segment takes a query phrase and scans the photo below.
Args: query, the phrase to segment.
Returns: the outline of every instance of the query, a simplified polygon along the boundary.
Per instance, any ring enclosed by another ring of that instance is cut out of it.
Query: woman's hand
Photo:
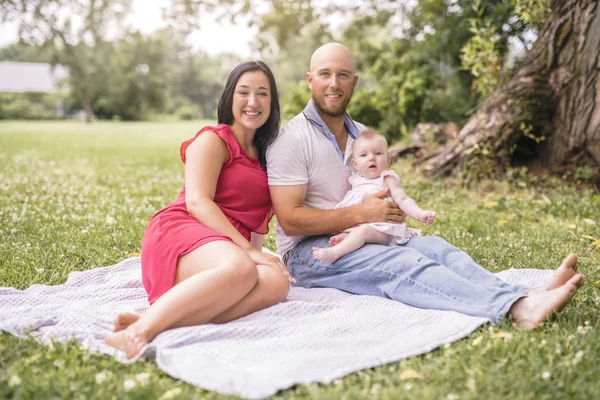
[[[263,252],[253,248],[247,250],[248,256],[258,265],[265,265],[273,268],[278,270],[284,274],[288,279],[292,283],[296,283],[295,279],[290,275],[288,270],[286,266],[280,258],[276,256],[269,254]]]

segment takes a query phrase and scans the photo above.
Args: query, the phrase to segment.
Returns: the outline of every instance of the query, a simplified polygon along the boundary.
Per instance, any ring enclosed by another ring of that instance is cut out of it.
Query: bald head
[[[313,103],[317,111],[322,118],[335,118],[337,123],[343,124],[343,120],[350,100],[359,77],[355,73],[355,61],[350,51],[344,46],[338,43],[328,43],[317,49],[312,55],[310,65],[310,71],[306,73],[306,79],[312,94]]]
[[[319,47],[313,54],[310,61],[310,72],[313,72],[324,67],[333,62],[340,63],[353,74],[355,70],[355,60],[348,48],[339,43],[331,42]]]

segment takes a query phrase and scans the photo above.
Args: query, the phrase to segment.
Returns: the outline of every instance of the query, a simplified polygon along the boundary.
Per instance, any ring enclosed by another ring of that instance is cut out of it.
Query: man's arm
[[[321,210],[303,206],[306,193],[307,184],[302,185],[292,185],[270,186],[270,193],[278,221],[287,235],[300,235],[304,236],[324,234],[341,231],[356,224],[371,222],[404,222],[405,218],[396,204],[382,199],[388,194],[388,188],[373,195],[362,204],[345,208],[328,210]]]

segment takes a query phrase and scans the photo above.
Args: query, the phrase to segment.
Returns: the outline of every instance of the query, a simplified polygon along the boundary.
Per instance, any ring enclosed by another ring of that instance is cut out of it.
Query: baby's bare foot
[[[336,257],[333,250],[330,248],[321,248],[313,247],[313,255],[315,259],[320,260],[327,261],[331,263],[335,262],[339,257]]]
[[[346,238],[346,235],[347,237],[349,233],[345,232],[342,232],[342,233],[332,236],[329,241],[330,246],[332,246],[332,247],[338,244]]]
[[[522,299],[515,303],[511,309],[511,315],[515,321],[515,325],[519,328],[527,330],[532,330],[539,326],[557,311],[563,308],[573,296],[584,281],[584,275],[577,274],[559,287],[551,290],[539,292]]]
[[[138,320],[141,316],[128,312],[125,312],[118,314],[114,321],[113,332],[117,332],[121,331],[125,329]]]
[[[148,342],[144,334],[136,328],[134,323],[127,328],[118,332],[110,333],[105,340],[105,343],[113,347],[125,352],[128,358],[132,358],[138,355],[142,349]]]

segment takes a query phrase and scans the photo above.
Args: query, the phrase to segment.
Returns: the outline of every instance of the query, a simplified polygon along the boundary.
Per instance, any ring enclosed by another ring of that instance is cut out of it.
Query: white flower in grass
[[[544,371],[541,376],[543,380],[549,380],[551,377],[551,373],[547,371]]]
[[[36,268],[36,272],[38,273],[42,273],[46,270],[43,268]]]
[[[404,387],[404,388],[406,391],[410,391],[412,389],[413,385],[411,383],[407,383]]]
[[[589,325],[585,325],[587,326],[578,326],[577,329],[578,334],[582,335],[582,336],[587,334],[591,328]]]
[[[12,387],[17,386],[21,384],[21,380],[19,376],[15,375],[12,375],[10,378],[8,383],[9,387]]]
[[[375,384],[371,387],[370,392],[370,393],[374,394],[378,393],[381,387],[381,385],[379,384]]]
[[[111,216],[107,216],[105,220],[105,224],[112,225],[110,224],[114,224],[116,223],[115,219]]]
[[[458,400],[459,398],[459,396],[457,394],[451,393],[446,396],[446,399],[449,400]]]
[[[150,376],[150,374],[146,372],[144,372],[142,373],[136,374],[135,379],[143,386],[145,386],[149,384]]]
[[[578,351],[575,355],[572,361],[572,364],[575,365],[579,363],[583,357],[584,356],[584,352],[582,351]]]
[[[478,346],[481,342],[483,340],[483,336],[478,336],[474,341],[473,339],[472,346]]]
[[[110,376],[110,372],[103,370],[95,375],[95,380],[97,384],[101,384],[107,380],[108,380],[109,376]]]
[[[124,381],[123,386],[126,391],[128,391],[132,389],[136,386],[136,382],[135,381],[131,379],[128,379]]]
[[[466,387],[472,392],[476,392],[476,383],[474,379],[473,378],[469,378],[466,383]]]
[[[180,395],[182,390],[180,389],[182,388],[175,388],[167,391],[162,395],[160,396],[159,400],[168,400],[173,399]]]

